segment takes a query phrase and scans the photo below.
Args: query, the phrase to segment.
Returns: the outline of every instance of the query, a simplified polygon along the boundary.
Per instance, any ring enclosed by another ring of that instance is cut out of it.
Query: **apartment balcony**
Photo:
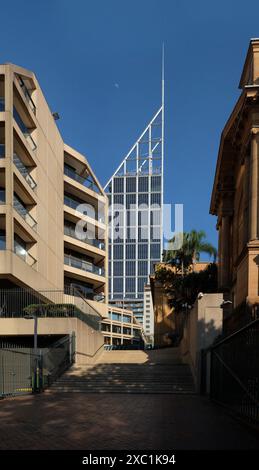
[[[26,208],[15,195],[14,196],[13,201],[14,199],[13,206],[14,208],[18,213],[33,230],[37,231],[37,223],[33,217],[31,216],[29,212]]]
[[[69,196],[65,195],[64,198],[64,205],[74,210],[77,210],[79,205],[83,204],[87,204],[87,202],[85,201],[75,199]],[[95,214],[95,218],[94,218],[89,215],[88,217],[94,221],[100,223],[104,225],[105,223],[105,218],[103,214]],[[85,214],[81,214],[84,215],[85,217]]]
[[[17,78],[17,82],[18,82],[25,98],[26,102],[27,102],[29,107],[33,113],[35,116],[36,114],[36,106],[31,96],[31,94],[29,90],[25,84],[24,80],[19,76]]]
[[[86,238],[85,240],[82,240],[78,238],[75,231],[73,227],[70,226],[65,224],[64,227],[64,234],[73,238],[88,245],[89,245],[104,251],[105,249],[105,243],[100,241],[101,240],[94,239],[90,239]]]
[[[20,173],[26,181],[32,190],[35,191],[37,186],[37,185],[35,181],[30,174],[27,168],[23,163],[19,157],[15,152],[13,156],[13,161],[16,167]]]
[[[103,267],[99,267],[89,262],[76,257],[72,255],[66,255],[65,253],[64,257],[64,261],[65,265],[71,266],[73,268],[79,269],[84,271],[90,273],[100,276],[104,276],[105,275],[105,271]]]
[[[87,188],[90,189],[98,194],[101,194],[100,190],[94,181],[87,177],[84,177],[80,175],[75,171],[71,168],[65,165],[64,168],[64,174],[75,181]]]
[[[14,253],[20,258],[27,264],[35,269],[37,264],[37,260],[25,249],[21,246],[19,244],[15,243],[14,248]]]
[[[36,151],[37,147],[36,143],[31,135],[31,133],[30,129],[28,129],[24,122],[19,113],[15,107],[13,107],[13,116],[16,123],[23,135],[31,150],[34,152]]]

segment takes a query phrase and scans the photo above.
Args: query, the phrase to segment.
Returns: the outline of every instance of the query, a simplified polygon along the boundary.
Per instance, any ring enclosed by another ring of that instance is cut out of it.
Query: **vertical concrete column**
[[[249,221],[249,240],[256,240],[258,237],[258,133],[252,133],[251,145],[250,166],[250,186],[249,203],[250,209],[249,214],[250,212]]]
[[[5,177],[6,181],[6,205],[7,209],[6,214],[6,250],[13,250],[13,231],[14,233],[13,224],[13,171],[12,166],[13,144],[13,116],[12,112],[13,106],[13,72],[10,66],[7,64],[5,74],[5,147],[6,169],[6,173]]]
[[[222,243],[221,254],[221,286],[223,287],[227,287],[229,283],[230,260],[230,216],[231,215],[227,214],[222,216],[222,228],[221,232],[222,236],[221,243]]]

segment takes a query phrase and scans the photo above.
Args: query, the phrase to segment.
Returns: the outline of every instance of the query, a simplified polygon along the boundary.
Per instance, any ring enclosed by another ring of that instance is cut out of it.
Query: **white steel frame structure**
[[[153,265],[161,260],[163,248],[163,185],[164,163],[164,54],[163,54],[162,77],[162,102],[161,106],[132,147],[104,188],[109,199],[109,301],[123,307],[129,306],[133,311],[137,319],[142,323],[143,315],[144,285],[149,282],[149,276],[153,270]]]

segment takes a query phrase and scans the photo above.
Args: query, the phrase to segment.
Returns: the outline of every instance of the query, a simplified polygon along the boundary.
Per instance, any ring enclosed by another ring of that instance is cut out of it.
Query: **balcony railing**
[[[83,201],[81,202],[77,201],[74,199],[66,195],[64,197],[64,204],[73,209],[77,210],[78,206],[85,203]],[[99,213],[97,218],[96,216],[94,220],[98,221],[102,223],[105,223],[105,219],[103,215]]]
[[[32,101],[31,95],[22,78],[20,77],[18,77],[18,80],[24,95],[30,107],[34,114],[36,114],[36,107],[33,100]]]
[[[37,147],[37,146],[34,140],[31,135],[29,130],[24,123],[21,117],[15,107],[13,107],[13,116],[17,124],[24,136],[32,150],[35,151]]]
[[[14,249],[14,253],[17,255],[31,267],[34,267],[35,269],[37,262],[37,260],[22,247],[19,245],[15,245]]]
[[[66,255],[65,253],[64,259],[64,263],[69,266],[88,272],[99,275],[100,276],[104,276],[104,269],[105,268],[96,266],[91,263],[78,258],[71,255]]]
[[[5,110],[5,98],[1,97],[0,98],[0,112],[4,112]]]
[[[5,156],[5,144],[0,144],[0,158],[4,158]]]
[[[102,250],[106,249],[105,248],[105,244],[99,240],[95,239],[90,239],[86,238],[82,240],[79,238],[77,236],[73,227],[66,225],[64,225],[64,234],[73,238],[77,239],[77,240],[93,246]]]
[[[28,225],[36,231],[37,229],[37,223],[33,217],[32,217],[28,211],[14,195],[14,201],[13,206],[20,215],[28,224]]]
[[[100,194],[100,190],[94,181],[86,177],[83,177],[81,176],[70,168],[66,166],[64,166],[64,171],[65,175],[73,179],[84,186]]]
[[[18,155],[14,153],[13,157],[13,161],[16,167],[24,178],[31,188],[33,190],[35,190],[37,186],[36,182],[34,180],[30,174],[28,170],[21,160],[18,156]]]

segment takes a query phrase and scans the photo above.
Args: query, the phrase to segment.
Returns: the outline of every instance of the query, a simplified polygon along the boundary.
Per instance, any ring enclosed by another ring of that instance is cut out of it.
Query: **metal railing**
[[[28,211],[20,202],[14,195],[14,199],[13,206],[15,209],[20,215],[28,224],[28,225],[36,231],[37,229],[37,223],[33,217],[32,217]]]
[[[13,116],[17,124],[24,136],[32,150],[35,151],[37,147],[37,146],[33,138],[32,137],[30,132],[26,125],[24,123],[20,115],[14,105],[13,110]]]
[[[100,194],[100,190],[95,182],[89,178],[85,177],[83,177],[74,171],[70,168],[65,165],[64,168],[64,174],[69,177],[86,187]]]
[[[64,204],[69,207],[73,209],[78,210],[78,207],[82,204],[86,204],[86,203],[82,201],[80,202],[66,195],[64,197]],[[94,217],[88,216],[94,220],[104,223],[105,223],[105,218],[103,214],[97,214],[97,217]]]
[[[31,97],[31,95],[22,78],[19,75],[18,80],[19,84],[28,103],[30,107],[34,114],[36,114],[36,107],[34,102]]]
[[[33,315],[42,318],[78,318],[92,328],[99,331],[100,327],[101,315],[77,289],[71,287],[67,287],[63,290],[48,290],[34,291],[30,289],[0,289],[0,318],[23,318],[27,315]]]
[[[205,352],[205,365],[202,369],[208,369],[208,360],[210,364],[210,395],[213,400],[222,404],[233,411],[238,416],[251,423],[259,425],[259,368],[258,364],[259,348],[259,318],[231,335],[214,345]]]
[[[64,257],[64,262],[65,264],[74,268],[80,269],[84,271],[99,275],[100,276],[104,276],[105,271],[103,267],[99,267],[87,261],[85,261],[72,255],[69,255],[65,254]]]
[[[8,342],[1,342],[0,347],[0,397],[14,396],[37,392],[41,392],[48,387],[67,369],[75,362],[75,336],[73,332],[71,335],[67,335],[48,347],[37,349],[30,347]]]
[[[91,245],[102,250],[105,250],[105,243],[100,241],[96,239],[90,239],[86,238],[82,240],[77,237],[74,228],[70,226],[65,224],[64,227],[64,234],[87,244],[90,245]]]
[[[24,178],[31,188],[34,192],[37,186],[37,184],[36,183],[30,174],[28,170],[19,157],[15,152],[13,155],[13,161],[16,167],[21,174]]]

